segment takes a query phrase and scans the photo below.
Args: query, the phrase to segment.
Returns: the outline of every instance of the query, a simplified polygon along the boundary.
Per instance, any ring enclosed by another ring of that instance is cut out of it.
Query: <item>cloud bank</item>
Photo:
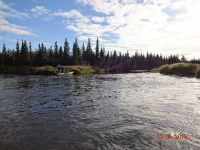
[[[29,28],[22,26],[18,26],[20,25],[13,24],[8,21],[7,22],[7,18],[20,18],[18,19],[25,18],[29,18],[30,16],[28,14],[20,12],[12,8],[8,5],[4,3],[0,0],[0,31],[3,32],[10,33],[18,35],[34,35],[34,34]]]
[[[199,45],[200,37],[200,18],[198,15],[200,12],[200,1],[196,0],[169,0],[167,1],[159,0],[88,0],[75,0],[84,7],[89,6],[94,13],[93,15],[85,15],[77,10],[66,11],[57,13],[56,15],[66,18],[66,28],[77,33],[82,39],[86,39],[86,37],[100,37],[106,44],[104,45],[111,49],[130,50],[135,50],[140,49],[152,51],[159,53],[185,53],[196,52],[200,50],[200,43]],[[94,15],[95,13],[100,15]]]

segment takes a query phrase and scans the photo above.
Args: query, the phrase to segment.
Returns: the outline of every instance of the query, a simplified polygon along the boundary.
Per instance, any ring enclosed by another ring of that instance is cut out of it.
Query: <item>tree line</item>
[[[77,38],[76,38],[73,44],[72,50],[69,46],[67,39],[65,39],[63,46],[59,46],[57,42],[54,43],[54,45],[47,48],[43,43],[39,43],[38,48],[32,51],[32,45],[30,41],[29,43],[25,40],[17,41],[15,49],[8,49],[4,43],[2,49],[0,53],[0,66],[14,66],[18,67],[27,66],[40,66],[49,65],[53,66],[62,65],[89,65],[104,68],[109,68],[111,72],[127,72],[131,70],[141,69],[148,70],[165,64],[169,64],[176,63],[181,61],[177,55],[163,56],[162,55],[149,53],[145,54],[135,52],[135,54],[131,56],[129,55],[128,51],[123,54],[121,52],[117,53],[117,51],[106,51],[105,48],[100,46],[99,40],[97,37],[95,49],[92,49],[90,38],[88,40],[87,45],[83,44],[80,48],[79,46]]]

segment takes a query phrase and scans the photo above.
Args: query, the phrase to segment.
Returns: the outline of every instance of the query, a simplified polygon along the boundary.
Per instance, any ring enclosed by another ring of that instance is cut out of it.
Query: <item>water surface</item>
[[[37,76],[0,76],[0,150],[8,150],[41,150],[86,149],[151,149],[155,150],[164,149],[192,149],[196,150],[200,149],[200,80],[193,78],[182,78],[150,73],[143,73],[139,74],[96,75],[82,76],[51,77]],[[182,133],[187,135],[188,139],[158,139],[157,134],[161,134],[174,133]]]

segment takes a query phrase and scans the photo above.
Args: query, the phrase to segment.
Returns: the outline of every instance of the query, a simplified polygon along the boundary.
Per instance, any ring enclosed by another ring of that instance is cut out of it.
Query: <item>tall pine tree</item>
[[[99,42],[98,37],[96,43],[95,56],[95,65],[99,65],[99,57],[100,59],[99,52]]]
[[[30,56],[28,51],[28,47],[25,39],[25,41],[22,40],[22,42],[20,54],[20,65],[22,66],[26,66],[30,65]]]
[[[80,52],[77,39],[76,37],[74,44],[73,45],[73,52],[72,61],[73,65],[78,65],[79,63]]]
[[[64,66],[65,65],[69,65],[70,63],[70,49],[69,44],[67,40],[67,39],[66,37],[64,44],[64,52],[63,56],[64,54],[63,61]]]

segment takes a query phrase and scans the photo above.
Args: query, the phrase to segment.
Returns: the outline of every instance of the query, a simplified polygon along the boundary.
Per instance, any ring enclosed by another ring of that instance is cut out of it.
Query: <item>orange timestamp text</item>
[[[166,140],[174,139],[179,140],[188,139],[188,135],[187,134],[177,133],[169,133],[165,134],[159,133],[158,135],[157,133],[157,138],[161,140],[168,139]]]

